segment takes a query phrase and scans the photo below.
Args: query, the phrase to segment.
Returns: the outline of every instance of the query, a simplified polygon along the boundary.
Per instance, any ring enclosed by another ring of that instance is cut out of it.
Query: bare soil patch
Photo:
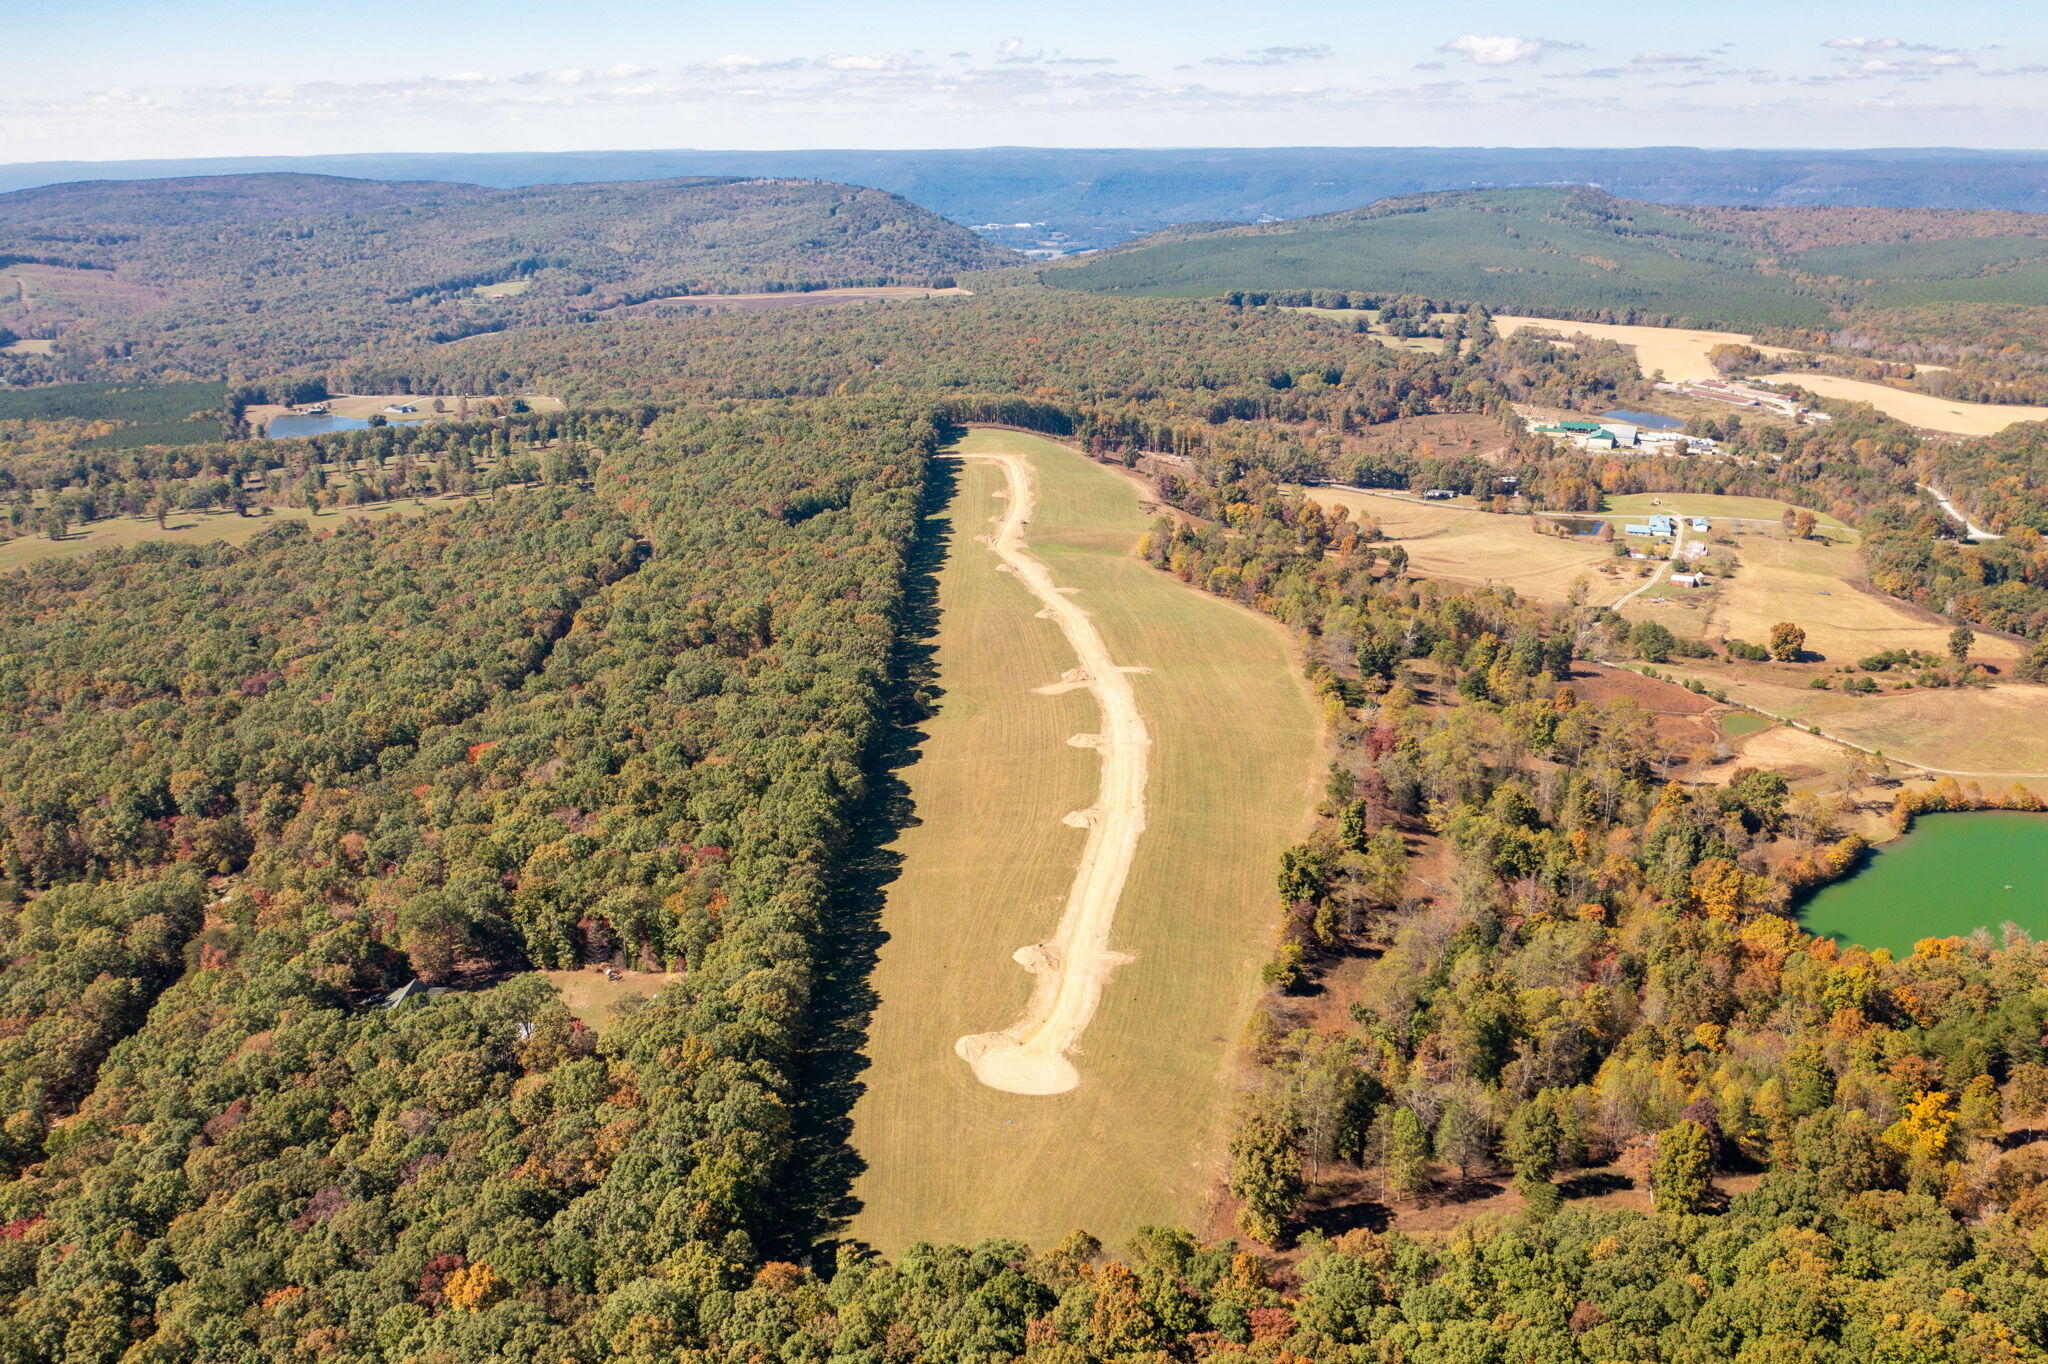
[[[1058,925],[1050,939],[1018,949],[1014,958],[1035,976],[1033,993],[1022,1017],[1003,1031],[962,1036],[955,1049],[986,1085],[1014,1093],[1051,1094],[1073,1089],[1080,1077],[1067,1056],[1092,1020],[1109,973],[1128,959],[1109,950],[1109,935],[1145,822],[1145,794],[1150,740],[1127,669],[1116,664],[1096,623],[1054,580],[1048,567],[1029,551],[1024,533],[1034,510],[1032,469],[1025,457],[1016,454],[977,454],[968,457],[998,463],[1007,478],[1007,504],[991,542],[993,551],[1044,606],[1039,614],[1056,622],[1079,662],[1057,687],[1090,691],[1100,708],[1101,732],[1070,738],[1072,746],[1095,749],[1102,761],[1096,805],[1068,816],[1067,822],[1089,831]]]

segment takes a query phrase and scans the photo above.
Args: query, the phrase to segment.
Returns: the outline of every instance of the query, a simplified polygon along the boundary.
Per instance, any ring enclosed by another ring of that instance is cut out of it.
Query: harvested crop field
[[[1409,554],[1409,572],[1472,585],[1501,584],[1540,601],[1563,603],[1574,581],[1586,580],[1589,604],[1611,603],[1641,582],[1627,571],[1609,575],[1600,570],[1617,565],[1610,543],[1589,538],[1567,538],[1538,533],[1530,516],[1489,514],[1467,504],[1431,504],[1409,497],[1318,486],[1306,491],[1319,505],[1348,507],[1355,516],[1378,523],[1388,541],[1401,545]]]
[[[1568,336],[1582,336],[1619,343],[1635,351],[1639,367],[1646,377],[1661,369],[1665,378],[1679,383],[1721,378],[1708,357],[1715,346],[1726,344],[1756,345],[1751,335],[1719,331],[1580,322],[1534,317],[1497,315],[1493,321],[1501,333],[1508,336],[1529,328]],[[1788,357],[1797,353],[1783,348],[1759,345],[1755,348],[1772,357]]]
[[[1835,375],[1787,372],[1763,376],[1770,380],[1794,383],[1824,397],[1869,404],[1885,414],[1918,428],[1968,436],[1992,435],[2016,424],[2048,420],[2048,407],[2019,405],[1975,403],[1897,388],[1889,385]]]
[[[1016,432],[974,431],[958,445],[957,492],[941,517],[951,543],[938,583],[937,700],[917,760],[903,771],[915,816],[893,844],[902,871],[886,889],[862,1094],[853,1111],[853,1145],[864,1162],[850,1235],[889,1251],[923,1238],[967,1241],[1001,1233],[1045,1245],[1082,1226],[1111,1241],[1147,1223],[1195,1223],[1218,1170],[1232,1046],[1255,997],[1278,917],[1272,882],[1280,850],[1305,831],[1320,756],[1317,714],[1277,624],[1170,579],[1131,552],[1148,527],[1133,483],[1056,444]],[[1100,823],[1068,818],[1103,805],[1107,758],[1091,740],[1110,731],[1098,693],[1074,682],[1076,643],[991,540],[1011,505],[1010,467],[1029,468],[1033,507],[1021,526],[1024,552],[1043,566],[1051,587],[1084,614],[1128,684],[1146,737],[1141,828],[1106,932],[1061,935]],[[1032,960],[1042,967],[1079,948],[1094,953],[1096,1001],[1035,1042],[1072,1066],[1072,1087],[1032,1094],[991,1086],[957,1050],[962,1039],[1001,1033],[1031,1044],[1047,975],[1019,964],[1024,946],[1056,949]]]

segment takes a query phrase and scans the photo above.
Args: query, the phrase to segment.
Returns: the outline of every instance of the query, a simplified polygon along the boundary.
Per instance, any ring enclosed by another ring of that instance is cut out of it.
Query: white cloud
[[[1002,39],[997,46],[997,50],[1001,55],[1008,56],[1013,55],[1021,49],[1022,43],[1021,37],[1012,36]]]
[[[900,55],[892,54],[875,56],[867,55],[835,55],[819,57],[814,64],[821,69],[849,72],[885,72],[904,70],[909,64],[908,60]]]
[[[1876,38],[1860,37],[1836,37],[1826,41],[1823,45],[1828,48],[1864,52],[1889,51],[1905,47],[1903,40],[1895,37]]]
[[[1649,50],[1641,53],[1632,59],[1632,63],[1638,65],[1694,65],[1703,64],[1707,58],[1700,55]]]
[[[1324,60],[1334,55],[1333,49],[1327,44],[1316,43],[1288,44],[1248,50],[1244,55],[1210,57],[1202,60],[1206,65],[1268,67],[1285,65],[1297,62]]]
[[[1485,66],[1501,66],[1539,62],[1550,51],[1582,48],[1584,44],[1539,38],[1504,35],[1483,36],[1467,33],[1448,41],[1437,48],[1439,52],[1463,57],[1475,64]]]
[[[622,62],[609,67],[599,68],[571,67],[525,73],[516,78],[521,84],[539,84],[579,86],[630,80],[654,74],[653,68]]]

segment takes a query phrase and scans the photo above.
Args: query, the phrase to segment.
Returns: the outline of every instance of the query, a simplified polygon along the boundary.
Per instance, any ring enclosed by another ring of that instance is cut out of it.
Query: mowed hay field
[[[1485,513],[1470,506],[1446,505],[1322,486],[1306,489],[1308,497],[1322,506],[1345,506],[1357,517],[1379,524],[1387,539],[1408,551],[1410,572],[1475,585],[1498,583],[1539,601],[1563,603],[1574,580],[1586,579],[1589,603],[1604,606],[1641,583],[1632,573],[1602,574],[1599,569],[1617,563],[1608,544],[1587,538],[1571,539],[1537,533],[1529,516]]]
[[[1945,654],[1952,625],[1866,588],[1861,559],[1853,543],[1805,541],[1760,534],[1737,536],[1741,567],[1720,590],[1703,634],[1765,644],[1774,623],[1788,620],[1806,630],[1806,649],[1833,663],[1851,662],[1884,650],[1916,649],[1939,656]],[[1999,636],[1980,634],[1973,657],[2003,661],[2017,656],[2016,646]]]
[[[903,862],[884,905],[864,1092],[854,1110],[853,1144],[866,1165],[849,1234],[889,1252],[922,1238],[965,1241],[1003,1233],[1044,1246],[1080,1226],[1111,1241],[1149,1223],[1195,1223],[1221,1166],[1233,1047],[1257,992],[1278,916],[1274,878],[1281,849],[1305,833],[1321,765],[1319,720],[1279,625],[1162,575],[1132,553],[1147,524],[1133,483],[1057,445],[1018,433],[974,431],[957,452],[1014,452],[1032,462],[1037,508],[1026,534],[1030,549],[1094,619],[1118,664],[1152,669],[1131,678],[1151,739],[1145,826],[1109,943],[1132,959],[1109,975],[1099,1007],[1072,1057],[1081,1081],[1067,1093],[1029,1097],[986,1087],[953,1050],[959,1037],[1006,1028],[1022,1014],[1033,980],[1011,955],[1054,931],[1086,836],[1062,819],[1096,800],[1101,758],[1068,740],[1101,728],[1090,692],[1039,693],[1075,664],[1068,642],[983,540],[1001,511],[1002,470],[970,459],[958,465],[957,495],[942,514],[952,541],[939,581],[938,702],[917,761],[904,770],[916,818],[892,847]]]
[[[1611,520],[1634,520],[1662,511],[1711,519],[1711,538],[1733,537],[1739,568],[1708,593],[1675,588],[1639,598],[1624,611],[1630,618],[1657,620],[1684,637],[1766,643],[1773,624],[1788,620],[1807,631],[1807,649],[1833,663],[1850,662],[1887,649],[1919,649],[1939,656],[1946,651],[1950,625],[1868,588],[1855,533],[1834,518],[1819,512],[1819,536],[1803,542],[1786,536],[1776,526],[1789,504],[1768,499],[1706,494],[1662,493],[1613,497],[1605,514]],[[1982,634],[1975,655],[1989,662],[2017,657],[2010,641]]]

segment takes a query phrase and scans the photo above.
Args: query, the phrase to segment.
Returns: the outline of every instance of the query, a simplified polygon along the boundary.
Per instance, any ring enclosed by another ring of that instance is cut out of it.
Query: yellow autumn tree
[[[472,1313],[479,1312],[496,1300],[503,1292],[503,1284],[490,1264],[482,1262],[453,1271],[445,1282],[443,1290],[448,1304],[456,1310]]]
[[[1930,1090],[1912,1100],[1907,1112],[1883,1132],[1883,1141],[1911,1160],[1937,1164],[1950,1158],[1956,1143],[1955,1115],[1949,1104],[1950,1095],[1946,1091]]]

